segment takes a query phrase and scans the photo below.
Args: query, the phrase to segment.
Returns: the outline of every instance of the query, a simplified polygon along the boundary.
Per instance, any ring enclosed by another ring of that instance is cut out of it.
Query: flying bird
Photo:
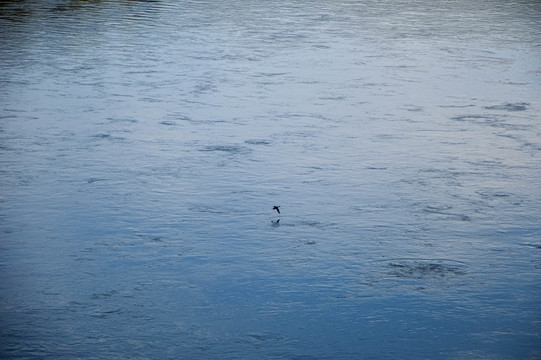
[[[276,210],[278,213],[279,215],[280,213],[279,207],[281,206],[275,206],[274,205],[273,210]]]

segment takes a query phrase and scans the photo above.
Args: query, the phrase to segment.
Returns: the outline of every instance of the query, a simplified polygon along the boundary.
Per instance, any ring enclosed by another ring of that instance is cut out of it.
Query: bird
[[[278,213],[279,215],[280,213],[279,207],[281,206],[275,206],[274,205],[273,210],[276,210]]]

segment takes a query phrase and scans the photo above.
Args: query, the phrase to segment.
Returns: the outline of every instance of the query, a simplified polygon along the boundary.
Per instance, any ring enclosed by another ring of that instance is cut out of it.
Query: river
[[[211,1],[25,0],[0,2],[0,358],[11,359],[541,359],[541,3],[534,0],[333,1],[313,0],[286,1],[240,0]]]

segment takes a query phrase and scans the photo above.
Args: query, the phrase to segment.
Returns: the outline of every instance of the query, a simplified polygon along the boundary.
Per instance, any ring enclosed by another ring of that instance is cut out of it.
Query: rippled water
[[[0,272],[0,354],[2,358],[107,359],[541,359],[541,50],[541,7],[538,1],[243,1],[43,1],[0,2]],[[271,209],[280,204],[280,215]]]

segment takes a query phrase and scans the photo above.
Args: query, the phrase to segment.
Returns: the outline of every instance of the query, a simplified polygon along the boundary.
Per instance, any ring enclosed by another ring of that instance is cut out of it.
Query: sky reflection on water
[[[539,359],[539,342],[541,174],[539,36],[541,9],[536,1],[484,1],[326,2],[316,1],[264,3],[255,2],[87,1],[3,2],[0,6],[0,162],[0,271],[1,358],[53,358],[396,359]],[[281,215],[271,208],[280,204]]]

